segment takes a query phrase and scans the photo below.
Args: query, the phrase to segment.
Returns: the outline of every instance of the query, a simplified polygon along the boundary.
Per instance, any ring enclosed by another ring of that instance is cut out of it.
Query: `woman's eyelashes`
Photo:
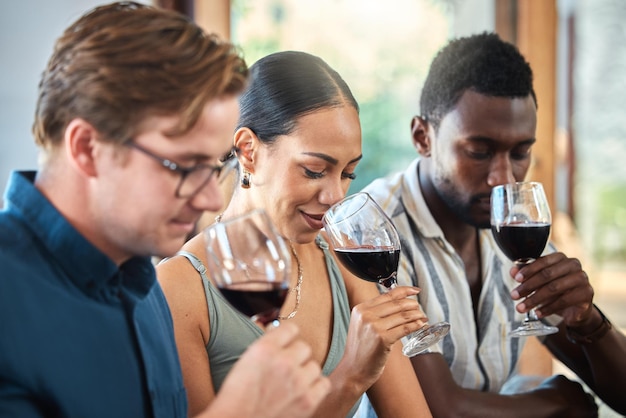
[[[326,174],[326,170],[321,171],[319,172],[303,167],[306,176],[312,179],[318,179],[323,178]],[[347,179],[352,180],[356,179],[356,175],[357,174],[353,173],[342,172],[341,177]]]
[[[309,169],[305,167],[303,167],[306,176],[312,179],[318,179],[324,177],[325,173],[325,170],[320,172],[317,172]]]

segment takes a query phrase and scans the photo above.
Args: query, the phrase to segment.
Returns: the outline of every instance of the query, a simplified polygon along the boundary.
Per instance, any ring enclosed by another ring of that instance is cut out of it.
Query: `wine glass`
[[[289,290],[289,280],[291,264],[291,256],[283,239],[276,231],[269,218],[263,210],[257,209],[241,216],[215,223],[204,230],[204,235],[207,254],[207,267],[213,282],[227,301],[239,311],[265,326],[271,323],[278,325],[278,316]]]
[[[334,251],[340,261],[354,274],[358,277],[365,280],[378,283],[390,290],[397,286],[396,276],[400,257],[401,244],[396,228],[378,204],[366,192],[359,192],[345,198],[331,207],[323,217],[323,223]],[[406,336],[403,340],[403,353],[409,357],[419,354],[438,341],[448,333],[450,325],[446,322],[441,322],[436,324],[423,326],[420,330]]]
[[[542,184],[538,182],[518,182],[493,187],[491,195],[491,229],[496,242],[505,255],[517,265],[522,266],[531,262],[540,257],[547,243],[551,226],[551,214],[545,193]],[[510,332],[510,336],[515,337],[538,335],[546,335],[558,332],[558,328],[544,324],[537,317],[533,308],[527,312],[522,324]]]

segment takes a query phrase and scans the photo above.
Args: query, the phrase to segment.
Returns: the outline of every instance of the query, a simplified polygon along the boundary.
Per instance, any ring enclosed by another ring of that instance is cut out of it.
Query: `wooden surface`
[[[210,33],[214,33],[226,40],[230,39],[231,32],[230,21],[230,0],[194,0],[194,20],[206,31]]]
[[[517,2],[517,46],[530,64],[533,70],[535,91],[538,99],[537,141],[533,151],[534,160],[528,175],[528,179],[542,182],[546,191],[551,209],[555,207],[555,144],[556,122],[556,38],[558,22],[556,0],[526,0]]]

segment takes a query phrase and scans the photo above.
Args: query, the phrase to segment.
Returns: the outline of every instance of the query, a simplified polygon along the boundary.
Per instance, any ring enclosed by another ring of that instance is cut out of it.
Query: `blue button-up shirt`
[[[186,417],[187,410],[186,399],[174,338],[171,315],[149,258],[134,258],[118,266],[83,237],[33,185],[34,172],[13,172],[4,197],[6,206],[0,213],[0,417],[70,417],[91,418]]]

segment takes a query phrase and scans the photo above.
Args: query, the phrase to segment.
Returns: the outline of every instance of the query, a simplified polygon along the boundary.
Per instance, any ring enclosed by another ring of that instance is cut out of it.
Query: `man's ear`
[[[98,134],[95,128],[89,123],[83,119],[77,118],[71,121],[67,126],[64,133],[64,141],[66,145],[65,149],[67,154],[67,158],[76,169],[88,176],[95,176],[97,172],[95,161],[95,149],[94,147],[97,143],[97,138]]]
[[[429,125],[428,121],[424,118],[420,116],[414,116],[411,121],[411,131],[412,139],[414,146],[417,150],[419,154],[425,157],[429,157],[431,153],[431,141],[429,129]]]
[[[254,173],[254,169],[256,154],[260,141],[254,132],[249,128],[245,127],[241,127],[234,133],[234,145],[238,150],[237,155],[239,162],[243,169],[251,173]]]

